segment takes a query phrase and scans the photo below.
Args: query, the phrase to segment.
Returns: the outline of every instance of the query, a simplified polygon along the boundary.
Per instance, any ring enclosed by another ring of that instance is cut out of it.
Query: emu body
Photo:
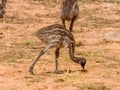
[[[67,21],[71,21],[69,28],[70,32],[72,32],[73,28],[74,21],[78,18],[79,14],[79,10],[78,1],[76,0],[63,0],[63,2],[61,8],[61,18],[63,26],[66,27],[65,23],[66,19]]]
[[[59,73],[58,68],[58,64],[59,52],[60,48],[67,47],[69,48],[69,53],[71,60],[75,62],[76,63],[80,64],[82,67],[84,71],[84,67],[86,63],[86,59],[85,58],[75,57],[74,55],[75,45],[75,41],[73,35],[69,32],[71,31],[66,30],[66,28],[61,25],[57,24],[56,24],[42,28],[36,32],[37,37],[42,41],[45,43],[46,43],[46,47],[42,50],[40,52],[37,58],[30,67],[29,70],[29,72],[33,74],[33,69],[36,63],[39,59],[48,49],[52,48],[56,48],[55,53],[55,62],[56,60],[55,64],[56,68],[56,73]]]
[[[7,0],[2,0],[2,3],[0,5],[0,18],[3,18],[6,12],[6,4]]]

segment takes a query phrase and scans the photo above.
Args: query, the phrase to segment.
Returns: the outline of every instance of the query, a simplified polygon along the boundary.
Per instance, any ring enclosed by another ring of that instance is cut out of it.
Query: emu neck
[[[76,63],[80,62],[78,60],[77,62],[77,57],[74,56],[75,47],[74,44],[71,44],[69,48],[69,53],[71,60],[75,62]]]
[[[72,61],[79,64],[81,63],[79,62],[83,63],[81,62],[83,59],[84,58],[76,57],[74,55],[75,48],[73,43],[69,48],[69,54]],[[78,58],[79,58],[79,59],[78,60]]]

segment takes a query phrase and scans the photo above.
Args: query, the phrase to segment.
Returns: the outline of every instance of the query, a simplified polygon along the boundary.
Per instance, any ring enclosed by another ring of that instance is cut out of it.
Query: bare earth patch
[[[83,2],[79,2],[80,12],[79,18],[76,22],[72,33],[74,35],[76,42],[76,55],[87,58],[87,63],[85,68],[87,72],[81,72],[82,68],[78,65],[71,61],[68,54],[68,49],[62,49],[60,54],[59,63],[59,70],[63,73],[58,75],[54,73],[55,67],[54,53],[55,49],[49,50],[46,54],[42,56],[40,60],[36,65],[34,69],[35,75],[31,75],[28,71],[29,67],[33,62],[36,58],[40,51],[45,45],[35,36],[35,32],[40,28],[49,25],[57,23],[61,23],[59,12],[60,12],[60,5],[62,0],[8,0],[7,7],[6,17],[0,20],[0,90],[120,90],[120,43],[113,38],[120,38],[120,3],[104,2],[88,2],[90,3]],[[118,32],[115,34],[111,32]],[[106,35],[108,39],[107,41]]]

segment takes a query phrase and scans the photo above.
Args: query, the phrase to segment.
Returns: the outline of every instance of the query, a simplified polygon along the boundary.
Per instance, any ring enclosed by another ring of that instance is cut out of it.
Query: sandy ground
[[[98,2],[91,2],[87,3],[83,2],[79,2],[80,12],[79,19],[75,22],[74,29],[72,33],[74,35],[76,42],[76,49],[75,54],[78,56],[84,57],[88,60],[85,68],[87,72],[82,72],[82,67],[77,64],[71,61],[68,54],[68,49],[61,49],[59,61],[59,70],[64,73],[58,75],[54,73],[55,67],[54,53],[54,49],[49,50],[46,54],[42,56],[40,60],[36,65],[34,69],[35,75],[31,75],[28,71],[29,68],[39,53],[41,49],[45,46],[34,34],[38,29],[51,24],[57,23],[61,24],[60,15],[60,10],[61,0],[43,0],[45,1],[39,0],[8,0],[7,7],[6,15],[4,19],[0,19],[0,90],[120,90],[120,42],[109,41],[104,38],[105,34],[111,31],[115,31],[120,32],[120,3]],[[69,24],[67,22],[67,27]]]

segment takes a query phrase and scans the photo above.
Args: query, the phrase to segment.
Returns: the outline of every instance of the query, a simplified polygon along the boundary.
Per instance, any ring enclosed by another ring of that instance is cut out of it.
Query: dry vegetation
[[[62,0],[8,0],[6,17],[0,20],[0,90],[120,90],[120,43],[112,41],[112,42],[108,41],[104,38],[104,34],[108,33],[110,31],[116,31],[116,29],[120,35],[120,29],[120,0],[79,0],[80,13],[79,18],[75,23],[73,34],[75,38],[76,42],[76,54],[83,57],[87,58],[87,64],[86,66],[87,72],[81,72],[81,67],[70,60],[68,53],[68,49],[62,49],[61,52],[59,62],[59,68],[63,73],[58,75],[54,73],[55,68],[54,63],[54,49],[49,50],[40,60],[37,64],[34,70],[35,72],[35,76],[31,75],[28,71],[29,67],[35,59],[44,45],[34,34],[39,28],[56,23],[61,23],[59,12],[60,10],[60,5]],[[69,73],[66,71],[70,71]],[[82,47],[81,45],[82,42]]]

